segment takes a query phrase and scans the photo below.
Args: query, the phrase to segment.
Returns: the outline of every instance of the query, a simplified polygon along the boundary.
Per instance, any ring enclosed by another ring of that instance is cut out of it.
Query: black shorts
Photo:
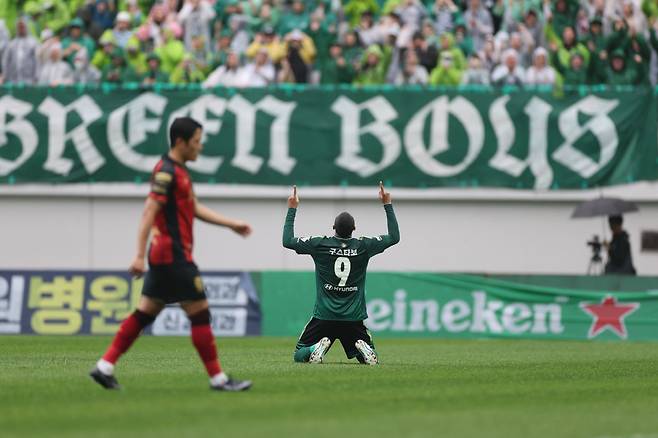
[[[206,299],[205,288],[198,269],[194,263],[187,263],[185,264],[157,265],[152,265],[146,274],[142,290],[142,294],[150,298],[162,301],[168,304],[184,301],[193,301]]]
[[[318,342],[324,337],[328,337],[333,345],[335,340],[339,339],[348,359],[357,358],[358,351],[355,346],[356,340],[362,340],[369,344],[374,351],[375,348],[372,337],[362,321],[343,321],[321,320],[313,317],[306,325],[296,345],[296,351],[301,348],[310,346]]]

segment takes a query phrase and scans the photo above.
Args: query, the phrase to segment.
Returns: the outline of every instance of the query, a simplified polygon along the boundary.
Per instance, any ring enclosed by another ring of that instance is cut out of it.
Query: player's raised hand
[[[297,208],[300,202],[298,194],[296,185],[294,185],[293,188],[292,194],[289,196],[288,201],[288,208]]]
[[[133,275],[138,278],[142,277],[146,271],[145,266],[144,258],[142,257],[136,257],[131,264],[129,268],[129,272]]]
[[[382,180],[379,183],[379,198],[383,204],[391,204],[391,194],[385,190]]]

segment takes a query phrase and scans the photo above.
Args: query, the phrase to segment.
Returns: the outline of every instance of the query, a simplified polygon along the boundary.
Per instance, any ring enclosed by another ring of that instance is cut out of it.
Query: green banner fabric
[[[585,93],[571,92],[558,97],[550,92],[482,89],[449,90],[426,88],[286,88],[234,90],[93,88],[13,88],[0,88],[0,184],[41,183],[145,183],[154,164],[168,148],[166,130],[175,117],[189,115],[203,123],[205,148],[198,161],[189,165],[197,182],[265,186],[287,186],[291,184],[319,187],[371,186],[382,180],[395,187],[501,187],[525,189],[578,189],[657,179],[656,153],[657,148],[656,99],[651,88],[621,89]]]
[[[571,289],[524,283],[482,276],[451,274],[426,274],[378,273],[368,274],[367,293],[367,305],[369,317],[366,323],[375,336],[465,338],[577,339],[612,340],[658,340],[658,290],[641,290],[634,292],[599,289]],[[260,281],[264,335],[297,336],[311,317],[315,295],[313,273],[263,272]],[[610,285],[615,284],[615,278],[610,278]]]

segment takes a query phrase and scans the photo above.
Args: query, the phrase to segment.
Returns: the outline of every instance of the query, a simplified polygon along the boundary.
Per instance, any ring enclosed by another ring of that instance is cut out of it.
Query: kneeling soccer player
[[[367,237],[351,237],[355,227],[354,218],[347,212],[342,213],[335,218],[334,227],[335,233],[333,237],[316,237],[304,238],[294,237],[294,222],[299,202],[297,188],[293,186],[293,193],[288,199],[288,209],[283,232],[283,246],[294,250],[299,254],[307,254],[312,256],[316,267],[316,301],[312,318],[307,324],[297,344],[293,359],[297,362],[321,363],[325,354],[336,339],[339,339],[349,360],[355,357],[361,363],[372,365],[378,364],[377,354],[371,337],[363,322],[367,317],[365,294],[366,270],[370,258],[380,253],[400,241],[398,225],[391,202],[391,196],[380,183],[379,197],[384,205],[387,219],[388,234],[373,238]]]
[[[195,217],[212,224],[226,227],[243,236],[251,234],[251,228],[247,223],[225,217],[214,212],[197,201],[185,163],[196,160],[203,147],[201,142],[202,126],[190,117],[176,118],[170,128],[171,149],[156,165],[153,172],[151,191],[146,202],[138,233],[137,254],[130,267],[130,272],[138,277],[145,273],[144,258],[149,232],[154,231],[148,257],[150,269],[146,275],[141,298],[137,309],[121,325],[112,343],[90,374],[93,379],[106,389],[120,389],[114,374],[114,366],[122,354],[126,352],[141,333],[169,303],[179,303],[190,319],[192,341],[209,375],[211,389],[226,391],[241,391],[249,388],[252,382],[231,379],[220,369],[215,341],[211,328],[209,307],[201,277],[192,257],[193,221]]]

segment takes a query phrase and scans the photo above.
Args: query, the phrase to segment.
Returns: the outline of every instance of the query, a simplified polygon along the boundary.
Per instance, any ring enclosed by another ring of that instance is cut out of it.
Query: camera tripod
[[[603,272],[603,261],[599,251],[594,251],[590,259],[589,264],[587,270],[587,275],[601,275]]]

